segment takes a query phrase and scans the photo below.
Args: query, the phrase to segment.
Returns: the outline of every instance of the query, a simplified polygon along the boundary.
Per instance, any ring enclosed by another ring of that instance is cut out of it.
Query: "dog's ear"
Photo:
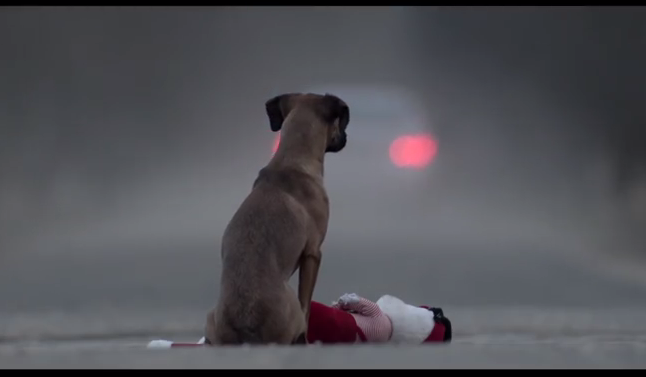
[[[338,118],[339,120],[339,126],[342,130],[346,129],[350,119],[349,106],[342,100],[336,96],[327,93],[324,97],[326,109],[327,121],[332,122]]]
[[[284,94],[272,98],[266,102],[265,106],[266,108],[266,113],[269,119],[271,131],[275,132],[279,131],[286,116],[289,111],[288,105],[288,101],[293,94]]]

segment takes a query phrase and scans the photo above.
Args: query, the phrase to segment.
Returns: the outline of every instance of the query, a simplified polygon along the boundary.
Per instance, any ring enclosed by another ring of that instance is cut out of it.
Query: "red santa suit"
[[[331,306],[327,306],[317,302],[312,302],[308,327],[308,343],[314,343],[319,342],[324,344],[366,342],[386,342],[390,337],[392,329],[390,320],[380,309],[377,304],[359,296],[346,294]]]
[[[342,296],[330,307],[317,302],[312,302],[308,332],[308,342],[328,344],[365,342],[418,344],[436,342],[447,342],[451,340],[452,334],[450,321],[443,314],[442,309],[423,306],[419,307],[407,304],[394,296],[384,295],[376,303],[354,294],[347,294]]]

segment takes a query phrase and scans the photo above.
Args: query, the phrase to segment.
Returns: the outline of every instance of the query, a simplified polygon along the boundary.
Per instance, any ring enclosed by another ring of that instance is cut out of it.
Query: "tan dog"
[[[284,94],[267,101],[266,109],[272,131],[276,132],[282,129],[279,148],[266,167],[260,171],[251,191],[229,223],[222,238],[222,271],[219,301],[215,309],[208,314],[206,332],[207,343],[224,345],[241,344],[284,344],[305,343],[310,306],[321,260],[321,245],[326,235],[329,215],[329,200],[323,184],[324,156],[326,152],[337,152],[343,149],[347,141],[346,128],[349,122],[349,107],[334,95],[296,94]],[[298,297],[289,285],[289,278],[299,269]]]

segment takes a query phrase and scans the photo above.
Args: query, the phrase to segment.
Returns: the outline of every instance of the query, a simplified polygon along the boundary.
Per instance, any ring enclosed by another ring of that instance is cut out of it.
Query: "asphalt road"
[[[424,367],[646,367],[646,286],[621,274],[609,274],[588,255],[544,250],[534,243],[503,239],[476,244],[454,239],[430,243],[376,236],[364,240],[331,236],[328,241],[315,299],[326,303],[346,292],[355,292],[373,299],[388,292],[414,303],[442,306],[454,323],[455,341],[447,347],[357,347],[353,348],[315,347],[300,350],[275,348],[207,351],[202,350],[162,351],[144,350],[145,344],[152,339],[196,340],[201,334],[205,312],[215,301],[219,269],[216,237],[189,242],[164,240],[157,243],[127,242],[88,246],[52,242],[49,248],[16,254],[4,259],[0,271],[0,367],[158,367],[162,368],[237,367],[279,368],[374,367],[383,368]]]
[[[161,338],[190,341],[200,338],[206,311],[215,303],[219,278],[219,238],[227,219],[247,190],[199,189],[184,191],[168,183],[155,185],[168,193],[142,188],[137,200],[105,214],[96,214],[83,221],[71,218],[32,230],[33,236],[0,257],[0,367],[319,367],[629,367],[646,366],[646,286],[642,266],[618,257],[591,237],[593,226],[566,212],[541,212],[539,207],[501,205],[506,202],[451,200],[447,192],[422,202],[409,195],[403,200],[371,200],[382,205],[350,206],[354,193],[338,189],[333,196],[346,199],[333,202],[331,222],[314,299],[326,303],[349,291],[374,299],[387,292],[411,303],[441,306],[454,324],[454,342],[446,347],[378,347],[282,349],[276,348],[221,350],[210,354],[203,350],[155,351],[144,349],[149,340]]]
[[[5,368],[146,368],[173,369],[226,368],[270,369],[309,368],[372,368],[376,369],[437,368],[589,368],[593,369],[610,368],[645,368],[644,346],[627,343],[563,342],[558,343],[538,342],[531,344],[506,343],[468,344],[456,343],[449,346],[411,347],[381,347],[375,346],[286,348],[272,347],[252,349],[224,349],[212,350],[196,349],[163,351],[155,350],[134,350],[130,347],[120,346],[97,348],[52,348],[24,351],[10,356],[0,355],[0,361]]]

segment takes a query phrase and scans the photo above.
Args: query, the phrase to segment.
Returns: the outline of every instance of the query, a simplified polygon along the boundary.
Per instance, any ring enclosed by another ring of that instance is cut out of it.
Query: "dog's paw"
[[[346,293],[339,298],[338,302],[341,306],[345,306],[358,303],[360,301],[360,297],[356,294],[354,293],[350,293],[350,294]]]

